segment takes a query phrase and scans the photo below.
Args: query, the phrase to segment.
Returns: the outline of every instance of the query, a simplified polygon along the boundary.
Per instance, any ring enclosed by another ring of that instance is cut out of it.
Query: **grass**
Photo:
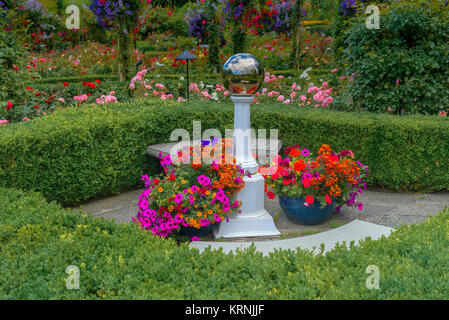
[[[285,239],[295,237],[299,237],[311,235],[323,232],[320,230],[310,229],[312,230],[305,230],[300,232],[294,231],[282,234],[280,237],[281,239]]]
[[[336,220],[333,220],[329,222],[329,227],[332,228],[337,228],[342,226],[346,224],[347,223],[342,223]]]

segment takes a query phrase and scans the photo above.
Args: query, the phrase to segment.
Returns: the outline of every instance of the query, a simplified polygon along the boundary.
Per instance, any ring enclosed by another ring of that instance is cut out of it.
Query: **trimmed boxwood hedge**
[[[54,203],[49,203],[39,194],[0,188],[0,299],[245,299],[449,299],[449,211],[445,210],[418,225],[401,226],[389,236],[375,241],[368,238],[358,246],[350,244],[350,250],[342,244],[326,254],[313,255],[306,251],[277,251],[265,257],[252,248],[233,254],[207,250],[201,254],[195,249],[189,249],[186,243],[177,244],[172,240],[154,238],[150,232],[141,230],[135,224],[118,224],[64,209]],[[66,290],[66,269],[70,264],[80,268],[80,290]],[[367,274],[366,267],[375,264],[380,270],[380,288],[375,290],[366,289]]]
[[[57,200],[64,205],[73,205],[85,200],[111,195],[140,185],[139,176],[154,173],[159,167],[156,159],[149,159],[146,154],[146,146],[153,144],[168,142],[171,131],[177,128],[184,128],[191,131],[193,120],[201,120],[203,133],[208,128],[233,128],[233,106],[225,103],[198,102],[185,104],[155,100],[148,100],[104,106],[87,105],[81,108],[69,108],[57,111],[51,115],[23,123],[0,128],[0,186],[39,191],[49,200]],[[285,146],[299,144],[316,152],[321,144],[328,144],[337,149],[352,149],[360,161],[370,166],[369,186],[400,190],[438,191],[449,190],[449,122],[446,118],[427,116],[409,116],[377,115],[365,113],[350,113],[277,104],[252,106],[252,128],[279,129],[279,135]]]

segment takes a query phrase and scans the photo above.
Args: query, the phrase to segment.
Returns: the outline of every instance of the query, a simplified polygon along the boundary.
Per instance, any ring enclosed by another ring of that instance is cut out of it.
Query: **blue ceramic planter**
[[[179,233],[182,236],[186,236],[190,238],[194,236],[199,237],[204,237],[208,235],[212,230],[213,229],[213,225],[211,224],[208,226],[204,226],[198,229],[193,227],[181,227]]]
[[[288,219],[292,222],[297,224],[306,225],[310,226],[319,224],[325,221],[332,213],[336,203],[329,204],[322,208],[319,202],[315,200],[315,202],[307,207],[308,206],[304,206],[305,199],[293,198],[286,196],[279,196],[279,202],[282,209],[285,213]]]

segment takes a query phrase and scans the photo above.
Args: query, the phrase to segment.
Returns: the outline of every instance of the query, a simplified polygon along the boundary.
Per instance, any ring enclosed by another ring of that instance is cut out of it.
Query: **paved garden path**
[[[335,213],[324,223],[318,226],[301,226],[290,223],[280,208],[277,199],[271,200],[265,197],[265,207],[273,217],[279,230],[283,233],[283,237],[313,234],[317,232],[329,230],[350,222],[357,219],[389,227],[395,227],[401,224],[419,223],[430,214],[434,215],[444,208],[445,206],[449,206],[449,193],[437,193],[433,194],[417,193],[397,193],[371,190],[367,190],[362,196],[362,201],[364,204],[363,211],[345,208],[340,214]],[[80,206],[83,211],[89,212],[95,217],[102,217],[113,219],[119,223],[129,222],[137,211],[137,199],[142,189],[123,193],[119,195],[104,199],[91,201]]]

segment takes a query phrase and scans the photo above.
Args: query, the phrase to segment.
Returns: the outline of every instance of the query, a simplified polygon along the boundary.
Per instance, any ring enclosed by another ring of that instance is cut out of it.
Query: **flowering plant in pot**
[[[350,150],[343,150],[338,153],[333,152],[328,145],[323,144],[320,148],[317,156],[313,157],[307,149],[302,149],[296,145],[285,149],[285,159],[278,155],[273,158],[270,167],[263,167],[259,170],[266,178],[266,191],[269,198],[273,199],[276,193],[279,197],[280,205],[290,220],[297,223],[308,225],[313,225],[321,223],[329,217],[335,207],[338,212],[342,206],[355,207],[362,211],[363,205],[357,198],[367,186],[362,180],[368,175],[368,167],[354,159],[354,153]]]
[[[206,236],[211,230],[213,224],[226,220],[228,215],[235,210],[239,210],[241,203],[236,200],[232,200],[233,196],[244,187],[243,170],[236,165],[231,153],[223,151],[229,150],[230,141],[223,141],[223,143],[204,143],[200,146],[190,147],[186,150],[178,152],[178,157],[174,159],[169,155],[162,157],[161,164],[164,169],[163,174],[152,178],[145,175],[141,177],[145,182],[146,189],[139,197],[139,211],[133,221],[139,224],[144,229],[152,231],[155,236],[166,237],[173,232],[178,232],[182,235],[189,236],[194,240],[199,240],[199,236]],[[210,155],[211,151],[215,155],[208,158],[209,162],[203,160],[206,155]]]

